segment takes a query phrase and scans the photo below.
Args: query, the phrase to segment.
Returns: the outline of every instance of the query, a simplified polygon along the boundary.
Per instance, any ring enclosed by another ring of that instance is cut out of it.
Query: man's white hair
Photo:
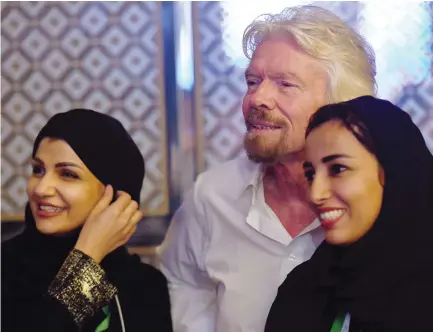
[[[308,54],[317,59],[325,68],[329,77],[328,98],[330,103],[334,103],[349,100],[364,95],[376,95],[376,83],[375,78],[376,72],[375,57],[373,49],[361,35],[336,15],[321,7],[308,5],[284,9],[280,14],[269,14],[261,15],[248,26],[244,32],[243,39],[243,51],[247,58],[251,59],[255,50],[261,41],[274,35],[284,35],[294,39],[299,46]]]

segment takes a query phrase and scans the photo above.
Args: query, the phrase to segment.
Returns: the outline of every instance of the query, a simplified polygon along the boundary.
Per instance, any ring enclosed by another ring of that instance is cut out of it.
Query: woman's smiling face
[[[102,195],[105,187],[86,166],[70,146],[63,140],[44,138],[41,142],[32,163],[33,171],[27,185],[27,192],[31,208],[36,224],[37,229],[43,234],[64,234],[76,229],[82,225]]]
[[[380,211],[382,203],[384,175],[379,163],[374,155],[367,150],[348,129],[343,126],[339,121],[332,120],[322,124],[310,132],[306,139],[305,151],[306,155],[306,161],[304,165],[305,176],[309,182],[309,190],[310,200],[325,230],[326,242],[333,244],[349,244],[356,241],[369,231],[373,225]]]

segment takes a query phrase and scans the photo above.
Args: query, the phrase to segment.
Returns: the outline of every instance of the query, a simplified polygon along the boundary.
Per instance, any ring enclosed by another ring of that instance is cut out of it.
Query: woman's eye
[[[78,179],[79,178],[75,173],[68,171],[63,171],[62,174],[63,177],[74,179]]]
[[[339,164],[335,164],[330,167],[331,171],[331,174],[334,175],[338,175],[345,171],[346,169],[347,171],[347,167],[344,166]]]
[[[309,170],[305,170],[304,173],[305,178],[306,178],[309,183],[313,183],[312,182],[314,179],[314,174],[315,176],[314,170],[310,169]]]
[[[39,175],[43,174],[44,170],[40,165],[33,165],[32,168],[32,174],[35,175]]]

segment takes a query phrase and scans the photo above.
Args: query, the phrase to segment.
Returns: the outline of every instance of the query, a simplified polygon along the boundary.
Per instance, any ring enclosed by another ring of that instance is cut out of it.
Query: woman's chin
[[[331,230],[327,230],[325,233],[325,238],[326,242],[332,245],[341,245],[341,246],[353,244],[354,242],[358,241],[361,236],[358,236],[354,234],[349,234],[343,230],[339,229],[333,229]]]
[[[38,217],[35,221],[36,227],[39,232],[46,235],[53,235],[59,233],[59,223],[55,223],[55,220],[38,219]]]
[[[326,242],[332,245],[346,245],[351,243],[351,241],[350,237],[341,230],[337,229],[330,229],[325,232],[325,238]]]
[[[74,226],[76,227],[71,227],[71,225],[63,220],[59,220],[58,218],[53,218],[49,220],[45,219],[36,219],[36,227],[39,232],[46,235],[58,235],[60,236],[69,234],[80,227],[81,225],[82,224],[76,225]]]

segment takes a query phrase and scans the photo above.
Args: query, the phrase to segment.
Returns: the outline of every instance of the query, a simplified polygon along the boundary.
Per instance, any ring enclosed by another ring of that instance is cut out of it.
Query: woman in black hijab
[[[145,170],[143,157],[135,144],[120,122],[109,116],[89,110],[75,109],[52,117],[39,133],[35,141],[32,156],[33,172],[28,182],[27,191],[29,198],[25,213],[26,228],[22,234],[2,244],[2,331],[97,331],[172,331],[169,298],[166,280],[160,272],[151,266],[141,263],[139,257],[129,255],[124,245],[133,233],[141,216],[138,206]]]
[[[307,130],[304,169],[310,188],[310,200],[325,230],[325,239],[310,260],[300,265],[289,274],[279,290],[268,317],[265,332],[289,331],[300,332],[358,331],[367,332],[410,332],[433,331],[433,322],[431,316],[433,309],[433,158],[419,130],[408,114],[389,102],[368,96],[364,96],[347,102],[322,107],[312,118]]]

